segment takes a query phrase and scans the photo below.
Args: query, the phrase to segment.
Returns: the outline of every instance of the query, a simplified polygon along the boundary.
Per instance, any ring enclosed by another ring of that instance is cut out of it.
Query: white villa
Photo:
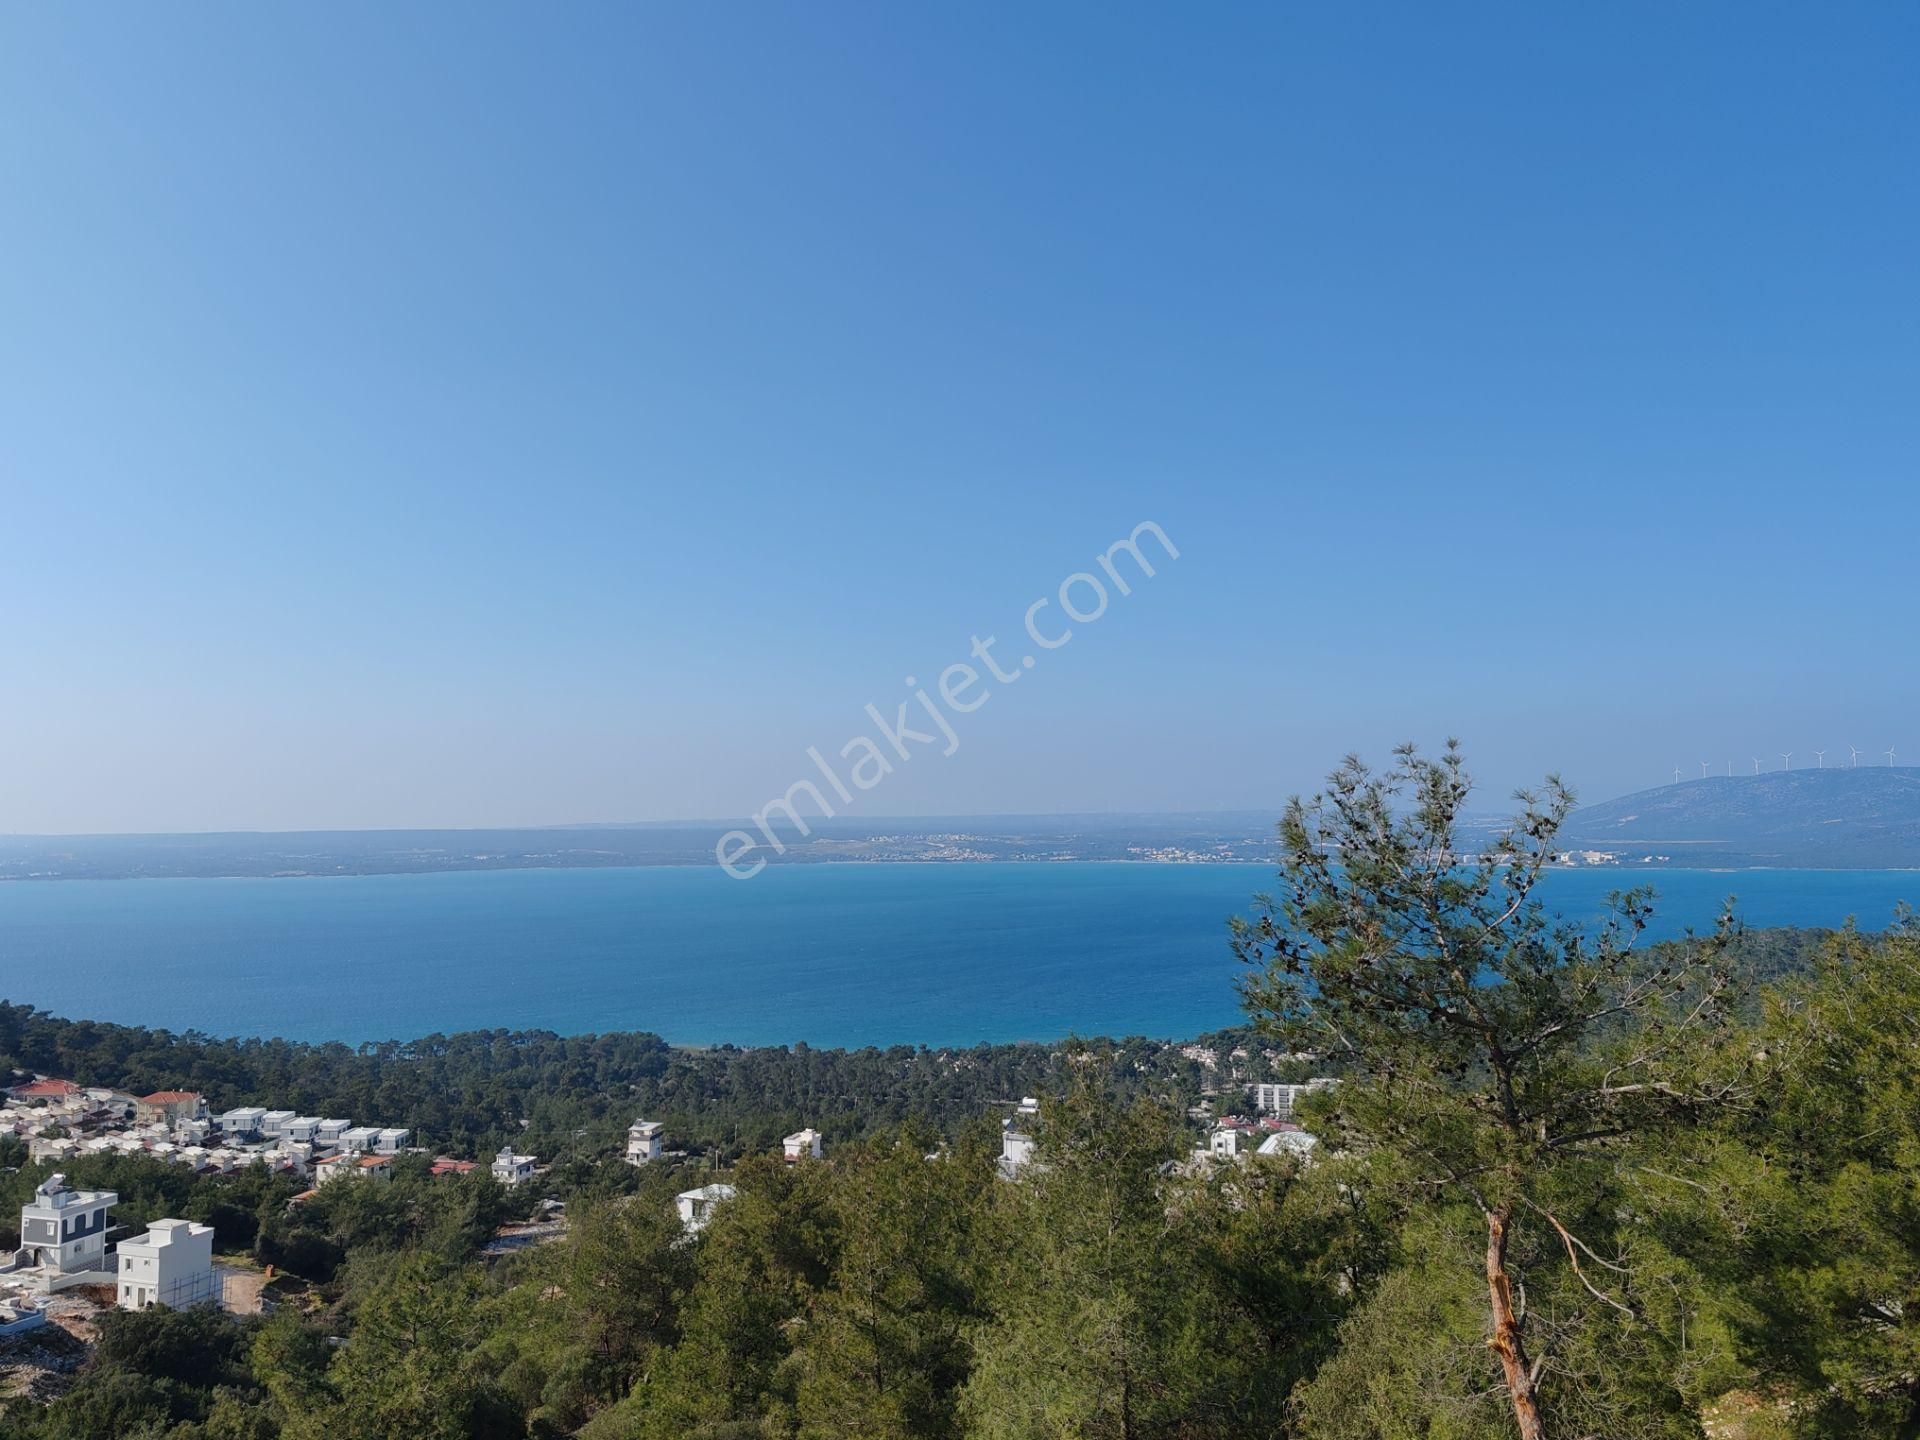
[[[662,1152],[662,1137],[664,1126],[659,1122],[638,1119],[629,1127],[625,1159],[630,1164],[637,1166],[659,1159]]]
[[[328,1183],[337,1178],[352,1176],[386,1182],[392,1178],[392,1157],[374,1154],[364,1154],[348,1151],[343,1151],[335,1155],[324,1158],[314,1163],[313,1170],[316,1185]]]
[[[682,1225],[688,1234],[696,1234],[708,1224],[716,1207],[734,1198],[736,1192],[733,1186],[722,1183],[711,1183],[679,1194],[676,1198],[676,1205]]]
[[[1016,1117],[1003,1121],[1002,1132],[1002,1153],[998,1163],[998,1169],[1005,1178],[1013,1179],[1032,1161],[1035,1143],[1030,1134],[1020,1128]]]
[[[516,1154],[510,1147],[504,1147],[496,1156],[491,1165],[491,1173],[495,1179],[506,1185],[517,1185],[532,1177],[537,1156]]]
[[[353,1128],[351,1120],[338,1118],[326,1118],[321,1120],[315,1132],[314,1139],[316,1144],[325,1147],[340,1147],[344,1136]]]
[[[785,1137],[782,1143],[785,1161],[791,1163],[804,1159],[821,1157],[823,1137],[820,1132],[809,1127]]]
[[[216,1117],[214,1123],[224,1136],[239,1138],[254,1136],[260,1133],[267,1111],[262,1107],[240,1107],[227,1111]]]
[[[14,1271],[38,1269],[41,1289],[52,1290],[77,1281],[72,1278],[100,1270],[104,1266],[108,1209],[119,1200],[116,1192],[70,1190],[63,1174],[54,1174],[41,1184],[30,1201],[22,1207],[20,1225],[21,1243],[13,1262]]]
[[[178,1219],[157,1220],[146,1234],[118,1243],[117,1303],[121,1309],[138,1310],[157,1304],[177,1309],[216,1301],[218,1292],[212,1258],[213,1227]]]
[[[1251,1148],[1251,1136],[1241,1127],[1223,1124],[1212,1131],[1209,1140],[1209,1151],[1216,1157],[1231,1159],[1238,1158],[1244,1144]]]

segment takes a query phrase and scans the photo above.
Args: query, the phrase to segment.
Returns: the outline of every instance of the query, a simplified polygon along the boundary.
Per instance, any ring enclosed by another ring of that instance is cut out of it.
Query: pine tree
[[[1312,1053],[1343,1077],[1331,1103],[1332,1143],[1392,1156],[1414,1190],[1471,1202],[1485,1224],[1483,1270],[1493,1350],[1521,1440],[1544,1440],[1550,1425],[1541,1386],[1552,1342],[1527,1313],[1520,1249],[1555,1255],[1596,1305],[1632,1315],[1631,1268],[1617,1240],[1587,1227],[1610,1224],[1607,1170],[1638,1143],[1702,1116],[1738,1093],[1736,1084],[1702,1067],[1701,1050],[1726,1030],[1729,982],[1722,941],[1642,956],[1634,947],[1650,913],[1650,896],[1637,890],[1614,897],[1607,923],[1591,931],[1553,920],[1535,893],[1574,797],[1557,779],[1518,797],[1524,809],[1511,826],[1478,847],[1462,840],[1460,820],[1472,787],[1455,744],[1436,762],[1405,746],[1384,775],[1350,757],[1312,804],[1294,799],[1281,822],[1282,890],[1233,927],[1236,952],[1254,968],[1243,988],[1249,1014],[1288,1050]]]

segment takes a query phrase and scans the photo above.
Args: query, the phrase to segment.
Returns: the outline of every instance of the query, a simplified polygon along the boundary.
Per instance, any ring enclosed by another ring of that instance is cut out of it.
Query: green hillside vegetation
[[[0,1013],[0,1059],[110,1083],[196,1083],[232,1100],[291,1090],[313,1107],[419,1123],[437,1145],[532,1133],[568,1141],[547,1189],[568,1202],[564,1238],[492,1260],[480,1246],[536,1198],[408,1163],[388,1187],[339,1182],[300,1207],[261,1175],[200,1181],[128,1160],[111,1177],[130,1212],[204,1214],[225,1247],[275,1259],[279,1308],[266,1319],[158,1311],[108,1317],[94,1354],[59,1400],[4,1402],[6,1440],[588,1436],[588,1440],[1041,1440],[1535,1440],[1920,1436],[1920,933],[1742,936],[1734,924],[1684,945],[1640,946],[1649,897],[1623,893],[1610,930],[1563,928],[1532,897],[1570,807],[1557,785],[1542,788],[1501,852],[1462,868],[1452,840],[1469,788],[1457,757],[1404,754],[1381,775],[1352,763],[1283,820],[1281,877],[1235,929],[1249,1023],[1246,1066],[1279,1073],[1267,1055],[1309,1050],[1343,1082],[1307,1102],[1316,1158],[1193,1165],[1193,1105],[1220,1077],[1166,1044],[1000,1047],[974,1052],[673,1052],[646,1037],[461,1036],[388,1050],[234,1043]],[[636,1103],[665,1100],[686,1159],[635,1170],[608,1158]],[[996,1101],[1041,1092],[1038,1162],[1012,1182],[999,1176]],[[831,1112],[827,1158],[787,1166],[762,1137]],[[682,1232],[672,1194],[715,1177],[738,1189],[696,1238]],[[9,1203],[35,1170],[7,1177]]]
[[[949,1134],[1014,1100],[1061,1089],[1070,1073],[1069,1046],[1028,1044],[846,1050],[793,1047],[678,1049],[644,1032],[565,1036],[543,1031],[474,1032],[360,1047],[214,1038],[54,1017],[27,1007],[0,1003],[0,1065],[143,1094],[162,1087],[198,1090],[217,1108],[266,1102],[305,1114],[350,1116],[411,1128],[418,1143],[461,1156],[486,1156],[507,1142],[542,1155],[590,1163],[621,1151],[626,1127],[639,1113],[666,1123],[668,1147],[692,1150],[719,1164],[765,1150],[803,1124],[812,1124],[837,1144],[889,1131],[910,1120]],[[1094,1042],[1110,1091],[1123,1098],[1152,1094],[1186,1109],[1221,1080],[1300,1079],[1306,1067],[1272,1058],[1250,1025],[1197,1038],[1221,1059],[1217,1073],[1185,1053],[1191,1044],[1138,1037]]]

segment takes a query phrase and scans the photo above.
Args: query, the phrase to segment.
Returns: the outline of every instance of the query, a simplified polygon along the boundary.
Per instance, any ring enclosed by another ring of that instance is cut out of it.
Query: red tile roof
[[[319,1165],[330,1165],[351,1166],[364,1169],[373,1169],[390,1165],[394,1157],[386,1155],[374,1154],[362,1155],[351,1152],[342,1152],[322,1158],[314,1164]]]
[[[35,1081],[27,1085],[16,1087],[10,1092],[14,1097],[24,1099],[53,1098],[64,1098],[80,1094],[82,1087],[68,1080],[48,1078]]]
[[[158,1105],[166,1105],[189,1101],[198,1101],[201,1097],[199,1093],[180,1090],[164,1090],[140,1097],[142,1103]]]

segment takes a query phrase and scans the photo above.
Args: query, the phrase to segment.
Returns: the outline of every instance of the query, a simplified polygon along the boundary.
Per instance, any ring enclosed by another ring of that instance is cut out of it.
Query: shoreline
[[[655,863],[556,865],[470,865],[411,869],[377,868],[323,872],[294,871],[266,874],[214,872],[202,874],[0,875],[0,887],[86,883],[201,881],[287,882],[498,874],[722,870],[718,864],[666,861]],[[1208,869],[1275,869],[1277,859],[1178,860],[1105,856],[967,859],[803,859],[769,862],[768,870],[828,868],[882,868],[1045,867],[1070,865]],[[1920,874],[1920,865],[1756,864],[1734,865],[1663,863],[1612,864],[1608,865],[1546,865],[1547,873],[1616,873],[1623,876],[1672,873],[1709,874],[1787,873],[1848,874]]]
[[[276,1035],[175,1031],[166,1027],[85,1015],[69,1015],[0,993],[0,1008],[24,1008],[54,1024],[95,1026],[167,1036],[176,1043],[208,1042],[213,1044],[285,1046],[312,1052],[341,1046],[357,1054],[369,1048],[405,1051],[433,1042],[460,1042],[482,1037],[536,1037],[585,1042],[613,1039],[654,1040],[666,1051],[687,1056],[807,1052],[839,1055],[884,1054],[901,1049],[920,1056],[967,1055],[983,1050],[1030,1050],[1052,1052],[1074,1045],[1117,1047],[1137,1040],[1160,1046],[1200,1045],[1218,1037],[1252,1032],[1251,1021],[1181,1034],[1084,1034],[1072,1031],[1054,1037],[933,1044],[907,1041],[867,1045],[821,1044],[803,1039],[766,1043],[673,1041],[650,1029],[632,1028],[568,1031],[542,1027],[472,1027],[413,1036],[357,1040],[337,1036],[318,1040]]]

